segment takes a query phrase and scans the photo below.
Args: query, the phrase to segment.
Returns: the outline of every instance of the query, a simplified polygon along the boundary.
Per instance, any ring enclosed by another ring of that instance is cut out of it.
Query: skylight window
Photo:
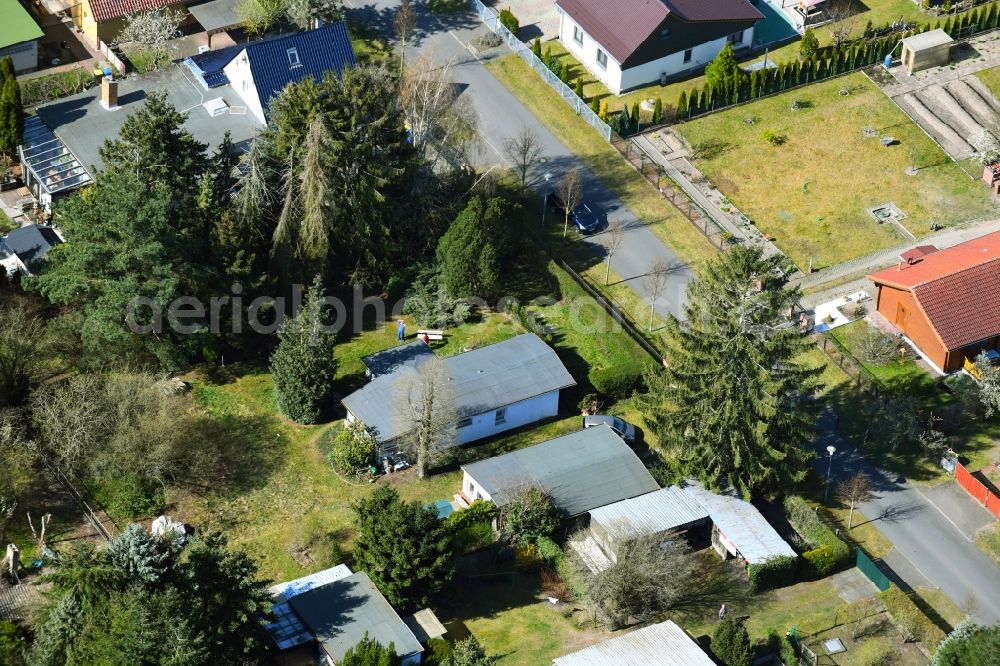
[[[289,62],[290,67],[295,67],[301,65],[297,48],[293,47],[287,50],[287,55]]]

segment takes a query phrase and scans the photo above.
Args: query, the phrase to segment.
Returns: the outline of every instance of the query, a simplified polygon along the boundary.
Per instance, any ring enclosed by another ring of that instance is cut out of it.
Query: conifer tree
[[[689,284],[683,322],[673,317],[667,323],[666,369],[647,375],[648,392],[644,400],[646,422],[664,447],[676,453],[680,471],[718,489],[729,482],[745,497],[781,489],[803,478],[810,455],[807,446],[812,436],[816,413],[812,395],[818,387],[819,369],[805,368],[798,360],[809,343],[787,319],[787,312],[798,301],[798,289],[788,288],[778,257],[765,258],[759,248],[738,246],[706,265],[702,274]]]
[[[576,79],[574,91],[578,98],[584,99],[584,81],[582,76]]]
[[[369,637],[367,631],[361,641],[356,645],[348,649],[338,662],[339,666],[392,666],[397,663],[396,658],[394,644],[390,643],[387,647]]]
[[[301,312],[284,322],[278,333],[280,343],[272,356],[270,365],[274,386],[275,400],[279,411],[287,417],[299,423],[315,423],[329,407],[331,389],[336,367],[333,351],[336,334],[327,326],[322,281],[317,275],[308,293]]]
[[[8,56],[0,59],[0,153],[13,155],[19,145],[23,133],[24,115],[21,100],[20,88],[16,79],[12,58]]]
[[[436,508],[423,506],[420,502],[403,502],[393,487],[381,484],[370,496],[352,505],[358,529],[354,550],[355,569],[367,572],[377,587],[393,606],[407,614],[426,606],[433,596],[450,580],[454,573],[450,528],[439,518]]]
[[[536,37],[533,42],[532,47],[532,52],[537,58],[541,59],[542,55],[541,44],[540,38]]]
[[[718,625],[713,635],[711,643],[711,649],[713,653],[725,666],[750,666],[753,661],[754,652],[749,635],[742,621],[727,616]]]
[[[682,91],[680,94],[677,104],[677,113],[678,119],[684,119],[688,114],[688,100],[686,92]],[[692,98],[695,96],[692,93]],[[656,115],[654,110],[654,116]]]
[[[663,102],[660,97],[656,97],[654,103],[652,115],[652,124],[655,125],[662,123],[663,119]],[[680,112],[678,112],[678,116],[680,117]]]

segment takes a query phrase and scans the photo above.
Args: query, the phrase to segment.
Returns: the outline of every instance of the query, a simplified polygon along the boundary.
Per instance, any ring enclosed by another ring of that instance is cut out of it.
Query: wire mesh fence
[[[610,142],[612,135],[611,127],[600,118],[572,88],[565,83],[554,73],[515,35],[500,23],[497,13],[479,0],[470,0],[470,5],[487,27],[502,38],[510,49],[529,65],[573,110],[579,116],[594,128],[606,140]]]

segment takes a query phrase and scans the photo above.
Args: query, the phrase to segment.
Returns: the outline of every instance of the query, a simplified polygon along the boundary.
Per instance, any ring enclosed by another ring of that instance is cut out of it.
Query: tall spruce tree
[[[381,485],[368,497],[352,505],[358,528],[354,551],[356,569],[367,572],[375,584],[392,605],[406,612],[411,612],[427,605],[431,598],[450,580],[454,573],[450,527],[439,519],[436,509],[424,507],[420,502],[403,502],[394,487]]]
[[[745,496],[775,491],[802,478],[810,455],[806,447],[815,423],[816,407],[811,395],[818,387],[819,369],[805,367],[797,360],[809,343],[786,316],[798,297],[798,290],[788,288],[778,257],[765,258],[759,248],[738,246],[706,265],[702,274],[689,284],[683,322],[672,317],[667,324],[666,370],[648,373],[645,401],[647,423],[670,455],[674,456],[682,472],[716,488],[730,482]]]
[[[281,413],[299,423],[315,423],[322,415],[328,406],[336,365],[333,353],[336,334],[328,328],[321,277],[317,276],[310,289],[300,313],[284,322],[278,334],[280,342],[271,359],[271,369],[277,406]]]
[[[477,296],[485,299],[495,294],[499,283],[502,261],[513,239],[508,232],[504,208],[508,205],[501,197],[484,200],[476,195],[458,216],[438,244],[437,255],[442,271],[442,280],[448,292],[458,297]]]

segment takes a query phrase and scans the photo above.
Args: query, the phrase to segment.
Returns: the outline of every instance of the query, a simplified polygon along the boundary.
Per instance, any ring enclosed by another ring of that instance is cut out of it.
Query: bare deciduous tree
[[[605,250],[606,256],[606,271],[604,283],[606,286],[609,281],[611,262],[612,257],[620,247],[624,239],[625,229],[625,224],[620,221],[616,221],[610,224],[603,237],[602,244]]]
[[[526,187],[529,172],[541,161],[543,152],[536,134],[529,128],[524,126],[516,136],[508,138],[504,143],[504,152],[511,161],[520,179],[520,187],[522,195]]]
[[[644,283],[649,294],[650,302],[649,323],[648,328],[652,332],[655,312],[655,304],[666,288],[669,270],[670,270],[668,262],[664,259],[657,259],[652,264],[649,272],[644,279]]]
[[[851,38],[858,23],[860,12],[854,5],[854,0],[829,0],[825,12],[832,22],[830,34],[834,46],[838,49]]]
[[[869,501],[874,498],[874,494],[872,484],[868,476],[862,472],[858,472],[853,475],[841,481],[837,487],[837,497],[850,506],[848,531],[853,528],[853,515],[857,504]]]
[[[410,37],[416,25],[416,13],[411,0],[402,0],[400,5],[395,14],[393,23],[397,38],[399,39],[400,59],[400,74],[402,75],[404,71],[405,59],[405,50]]]
[[[590,602],[608,618],[614,629],[631,621],[642,622],[661,616],[667,612],[698,615],[717,608],[721,604],[739,594],[737,582],[716,559],[693,555],[683,539],[673,535],[652,534],[617,544],[615,562],[602,571],[595,573],[577,555],[572,559],[582,575]]]
[[[156,69],[160,64],[168,59],[171,41],[179,35],[179,28],[185,18],[185,11],[167,8],[129,14],[125,19],[124,25],[113,44],[134,52],[141,52],[146,56],[148,69]]]
[[[440,64],[432,51],[425,51],[406,68],[400,85],[399,103],[409,123],[413,145],[427,157],[443,150],[448,151],[460,161],[469,162],[471,156],[467,154],[475,145],[477,138],[477,115],[467,98],[459,96],[457,88],[453,80],[453,60]],[[437,147],[436,151],[430,149],[430,143]]]
[[[437,357],[424,362],[416,373],[401,380],[397,385],[394,417],[400,436],[401,447],[415,458],[418,476],[424,479],[430,466],[441,461],[457,443],[457,418],[454,390],[445,362]]]
[[[580,204],[582,197],[582,184],[579,169],[573,167],[564,176],[559,183],[557,190],[557,194],[562,201],[564,208],[563,212],[564,216],[564,231],[563,236],[565,237],[568,232],[569,221],[573,210]]]

